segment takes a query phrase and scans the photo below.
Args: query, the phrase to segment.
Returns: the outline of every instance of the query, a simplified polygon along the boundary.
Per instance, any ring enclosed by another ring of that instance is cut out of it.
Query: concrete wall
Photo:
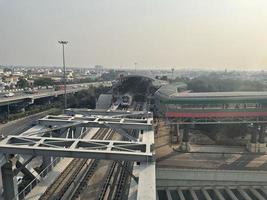
[[[160,168],[156,168],[156,181],[157,187],[177,187],[198,186],[221,185],[262,185],[267,184],[267,171],[249,171],[227,170],[217,170],[195,169],[188,169]]]

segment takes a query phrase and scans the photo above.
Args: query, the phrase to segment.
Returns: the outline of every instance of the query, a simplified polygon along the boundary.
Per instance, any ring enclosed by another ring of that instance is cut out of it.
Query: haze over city
[[[0,0],[0,200],[152,200],[267,200],[267,11],[267,0],[84,0]]]
[[[165,68],[175,67],[176,69],[189,67],[194,69],[205,68],[222,69],[226,68],[241,69],[267,69],[267,0],[238,0],[234,1],[226,0],[221,1],[207,0],[170,0],[166,1],[158,0],[115,0],[111,1],[107,0],[74,1],[66,0],[48,0],[44,1],[36,0],[21,1],[17,0],[0,0],[0,36],[1,40],[0,57],[0,64],[9,65],[61,65],[61,50],[57,41],[63,39],[70,41],[66,51],[66,61],[68,66],[87,66],[99,64],[109,67],[134,67],[134,62],[138,62],[138,67]]]

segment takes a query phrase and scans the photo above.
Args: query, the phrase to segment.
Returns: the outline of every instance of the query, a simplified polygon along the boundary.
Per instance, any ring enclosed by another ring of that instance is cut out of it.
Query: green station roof
[[[164,104],[208,104],[231,103],[267,103],[267,91],[252,91],[244,92],[246,91],[226,92],[207,92],[199,93],[187,92],[183,92],[179,93],[177,90],[178,85],[168,85],[161,87],[155,94],[157,98],[159,98],[160,102]],[[184,85],[180,85],[181,88]]]

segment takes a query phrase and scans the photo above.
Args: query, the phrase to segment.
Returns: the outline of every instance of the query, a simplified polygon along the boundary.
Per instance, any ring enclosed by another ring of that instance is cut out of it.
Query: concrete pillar
[[[183,132],[182,142],[180,146],[180,149],[183,151],[188,152],[190,151],[189,136],[190,127],[187,125],[185,125]]]
[[[8,162],[4,164],[1,168],[2,176],[3,187],[4,193],[4,199],[10,200],[17,199],[19,198],[15,198],[15,196],[18,192],[18,186],[16,177],[14,174],[13,170],[13,166],[12,161],[8,161]]]
[[[257,143],[258,128],[257,124],[256,126],[255,124],[252,129],[251,137],[251,141],[249,142],[253,143]]]
[[[265,131],[266,127],[263,123],[260,128],[259,135],[259,143],[265,143]]]
[[[179,142],[179,135],[180,137],[179,129],[179,125],[175,124],[173,124],[172,126],[171,124],[171,129],[170,130],[172,131],[170,131],[172,143],[176,143]]]
[[[251,137],[250,143],[249,143],[247,147],[249,152],[258,152],[257,135],[258,137],[258,124],[254,124],[252,128]]]
[[[182,141],[185,142],[189,142],[189,129],[190,131],[189,126],[185,126],[184,130],[183,135]]]
[[[265,132],[266,128],[265,124],[262,124],[260,127],[258,145],[258,152],[263,153],[267,152],[266,151],[265,135]]]

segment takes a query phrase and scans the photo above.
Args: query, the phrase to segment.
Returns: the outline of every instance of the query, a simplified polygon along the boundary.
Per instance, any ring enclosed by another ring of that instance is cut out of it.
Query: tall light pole
[[[138,63],[136,62],[134,63],[135,69],[135,73],[138,73],[136,72],[137,68],[136,68]]]
[[[65,45],[69,42],[67,41],[58,41],[58,43],[62,45],[62,50],[63,56],[62,54],[63,64],[63,70],[64,76],[63,74],[64,84],[64,109],[67,109],[67,100],[66,85],[66,74],[65,59],[65,54],[64,50],[65,46],[63,45]]]
[[[172,75],[172,79],[174,79],[173,74],[174,76],[174,68],[171,69]]]

